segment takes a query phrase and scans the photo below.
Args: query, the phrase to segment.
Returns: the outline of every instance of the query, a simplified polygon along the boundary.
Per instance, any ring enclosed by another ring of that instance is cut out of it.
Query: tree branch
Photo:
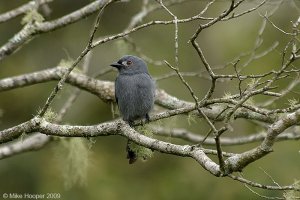
[[[111,0],[97,0],[80,9],[62,17],[48,22],[39,22],[29,23],[27,24],[16,34],[5,44],[0,48],[0,60],[13,53],[17,50],[24,44],[28,41],[34,38],[34,36],[44,33],[50,32],[76,22],[79,20],[92,14],[103,7],[105,4]]]
[[[152,126],[152,130],[153,130],[155,134],[162,136],[170,137],[175,138],[179,138],[189,142],[196,143],[194,144],[201,143],[204,139],[205,137],[199,134],[191,132],[185,129],[177,128],[179,129],[173,128],[168,128],[162,127]],[[220,138],[220,141],[223,146],[227,146],[240,145],[252,143],[260,141],[263,141],[266,136],[266,133],[261,132],[263,133],[257,133],[244,136],[226,137],[224,137]],[[300,139],[300,133],[288,132],[287,133],[283,133],[279,135],[276,137],[276,141],[296,140]],[[210,145],[214,146],[215,145],[215,141],[213,137],[208,137],[202,144],[206,145]]]
[[[57,67],[49,69],[36,72],[8,78],[0,79],[0,92],[31,85],[50,81],[59,80],[65,73],[67,69],[63,67]],[[114,84],[110,81],[104,81],[98,80],[76,72],[71,72],[65,82],[74,86],[89,92],[97,96],[102,100],[106,102],[114,101]],[[168,109],[174,109],[185,108],[185,112],[180,113],[185,113],[190,112],[195,110],[194,103],[181,100],[175,97],[170,95],[161,89],[157,89],[156,94],[156,104]],[[268,115],[268,116],[261,113],[262,109],[253,107],[255,108],[248,107],[252,110],[244,109],[239,109],[234,113],[234,118],[241,118],[262,121],[262,122],[273,123],[277,116]],[[206,116],[210,119],[215,119],[228,103],[236,104],[237,102],[229,100],[225,98],[217,99],[208,100],[203,103],[204,106],[209,104],[210,108],[201,108]],[[224,119],[226,113],[224,113],[216,119],[220,121]],[[245,106],[246,109],[248,105],[242,105]],[[226,105],[222,105],[223,102]],[[265,112],[269,112],[267,109]]]
[[[52,0],[33,0],[19,7],[4,13],[0,14],[0,24],[7,21],[12,19],[31,10],[37,8],[38,6],[54,1]]]
[[[234,171],[240,171],[249,164],[259,159],[264,156],[273,151],[272,148],[273,145],[276,140],[276,137],[285,130],[290,127],[298,123],[299,123],[300,117],[300,109],[298,109],[298,110],[281,118],[270,126],[271,127],[267,130],[267,134],[265,138],[261,144],[257,147],[253,149],[240,154],[229,158],[226,160],[227,172],[230,173]]]

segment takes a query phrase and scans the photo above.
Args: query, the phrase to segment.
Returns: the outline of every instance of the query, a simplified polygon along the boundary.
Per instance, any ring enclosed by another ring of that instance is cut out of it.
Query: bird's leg
[[[140,121],[141,125],[143,126],[148,123],[150,122],[150,118],[148,114],[146,114],[145,117],[145,119],[142,118]]]
[[[128,121],[127,121],[130,127],[133,128],[134,122],[135,121],[130,120]]]
[[[145,117],[146,124],[147,123],[151,122],[150,121],[150,118],[148,112]]]

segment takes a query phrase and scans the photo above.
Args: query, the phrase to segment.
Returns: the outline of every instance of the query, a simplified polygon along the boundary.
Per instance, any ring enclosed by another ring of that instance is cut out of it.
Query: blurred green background
[[[192,159],[167,155],[155,152],[153,158],[146,162],[139,162],[133,165],[128,165],[125,152],[126,139],[115,136],[99,137],[92,140],[83,139],[59,140],[51,143],[40,151],[24,153],[0,161],[0,193],[30,193],[34,194],[61,193],[61,199],[139,199],[144,200],[161,199],[260,199],[240,183],[227,178],[218,178],[211,175]],[[0,79],[7,77],[49,68],[57,66],[62,59],[66,60],[75,59],[85,47],[96,15],[95,14],[76,23],[53,32],[40,35],[14,54],[0,61]],[[231,60],[243,52],[250,51],[254,46],[262,21],[257,11],[236,19],[219,23],[201,33],[198,39],[208,61],[212,66],[217,67]],[[269,174],[281,185],[289,185],[299,178],[300,148],[298,140],[287,142],[278,142],[274,147],[275,152],[247,167],[243,173],[245,178],[265,184],[274,184],[263,171],[264,170]],[[0,108],[3,112],[0,122],[0,131],[32,118],[43,105],[56,82],[50,82],[0,93]],[[135,32],[131,36],[144,54],[155,60],[166,60],[174,64],[174,25],[157,25]],[[111,105],[106,104],[91,94],[83,92],[65,118],[63,123],[85,125],[100,123],[112,119]],[[276,41],[280,42],[277,48],[266,56],[251,63],[243,72],[254,74],[262,73],[279,67],[281,60],[281,52],[290,38],[280,32],[268,23],[262,37],[264,41],[258,52],[263,52]],[[118,33],[125,29],[132,16],[140,10],[142,1],[134,0],[127,3],[117,3],[107,8],[102,18],[97,37]],[[194,49],[187,42],[196,29],[200,21],[196,21],[179,25],[179,53],[180,69],[187,72],[204,70],[204,68]],[[89,72],[91,76],[106,68],[124,54],[136,54],[130,47],[118,40],[101,45],[94,49]],[[291,23],[300,16],[292,0],[286,0],[271,18],[277,26],[289,32],[291,31]],[[46,20],[56,19],[91,2],[87,0],[55,0],[49,4],[51,15],[45,16]],[[178,116],[163,121],[159,124],[170,128],[182,127],[200,134],[205,134],[208,126],[199,118],[190,124],[186,116]],[[189,93],[176,76],[175,77],[157,82],[158,87],[179,98],[192,101]],[[180,18],[190,17],[199,13],[208,1],[189,1],[169,8]],[[7,42],[22,26],[20,17],[0,25],[0,44]],[[245,120],[237,120],[230,136],[245,135],[264,130]],[[199,97],[203,96],[210,86],[210,82],[196,77],[186,78]],[[237,82],[233,80],[225,83],[218,83],[215,97],[220,97],[227,93],[238,93]],[[54,102],[53,111],[59,110],[74,88],[66,85]],[[2,1],[0,3],[0,14],[28,2],[16,0]],[[229,1],[217,1],[205,16],[215,16],[229,6]],[[160,9],[146,17],[144,23],[153,20],[171,20],[170,16]],[[150,74],[157,77],[170,72],[169,67],[149,65]],[[241,152],[256,146],[258,143],[247,145],[223,148],[227,151]],[[292,94],[277,102],[276,107],[286,106],[290,98],[300,99],[298,94]],[[236,12],[246,10],[256,5],[257,1],[248,0]],[[270,196],[281,196],[280,192],[253,189],[260,194]],[[273,9],[277,1],[270,1],[259,12],[264,13]],[[113,81],[116,75],[115,70],[99,78]],[[83,178],[71,187],[65,186],[78,176]],[[217,71],[223,73],[234,73],[233,67]],[[74,152],[78,159],[67,157],[70,151]],[[280,82],[281,86],[287,85],[290,80]],[[164,139],[182,144],[182,142],[168,138]],[[261,97],[253,100],[258,102],[266,99]]]

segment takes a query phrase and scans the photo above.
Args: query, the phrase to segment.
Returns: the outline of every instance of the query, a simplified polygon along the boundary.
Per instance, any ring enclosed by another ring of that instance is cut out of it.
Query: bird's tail
[[[127,153],[127,159],[129,160],[129,164],[132,164],[136,162],[138,157],[137,158],[137,154],[130,148],[130,143],[132,143],[132,141],[128,140],[127,141],[126,149]]]

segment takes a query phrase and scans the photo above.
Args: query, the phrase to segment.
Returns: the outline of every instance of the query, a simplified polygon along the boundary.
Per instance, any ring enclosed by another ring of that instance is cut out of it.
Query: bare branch
[[[267,132],[267,134],[265,138],[261,144],[257,147],[253,149],[240,154],[241,155],[231,157],[225,161],[227,166],[230,168],[226,169],[230,172],[235,171],[239,171],[249,164],[259,159],[269,153],[272,152],[272,147],[276,139],[276,137],[286,129],[298,123],[300,119],[300,109],[299,109],[293,113],[287,115],[271,125]]]
[[[240,177],[233,175],[229,175],[227,176],[233,179],[246,184],[253,187],[261,188],[271,190],[291,190],[300,191],[300,189],[298,188],[293,187],[295,186],[272,186],[264,185],[250,181],[241,177]]]
[[[45,134],[36,133],[20,141],[14,142],[15,143],[10,143],[0,147],[0,159],[2,159],[13,156],[17,154],[24,153],[29,151],[38,150],[42,148],[47,144],[48,144],[51,139],[51,136],[43,135]]]
[[[201,143],[204,139],[205,137],[199,134],[191,132],[185,129],[181,129],[171,128],[173,129],[162,127],[156,127],[151,126],[155,134],[163,136],[170,137],[179,138],[189,142],[196,143]],[[266,136],[266,133],[262,132],[261,133],[257,133],[244,136],[228,137],[224,137],[220,138],[220,142],[223,146],[227,146],[240,145],[252,143],[260,141],[263,141]],[[284,132],[276,137],[276,141],[296,140],[300,140],[300,135],[299,133],[289,132]],[[214,146],[215,142],[214,138],[210,137],[209,137],[202,143],[205,145],[210,145]]]
[[[39,7],[39,6],[53,1],[54,0],[33,0],[19,7],[4,13],[0,14],[0,24],[7,21],[12,19],[29,11],[33,9],[35,9]]]
[[[299,31],[300,17],[291,20],[290,33],[279,29],[272,20],[285,2],[281,0],[274,2],[266,0],[255,1],[250,3],[245,0],[235,0],[225,1],[223,10],[209,8],[215,6],[219,8],[215,0],[200,3],[202,7],[196,14],[181,19],[176,9],[170,9],[172,5],[180,6],[190,0],[156,0],[156,2],[144,0],[138,4],[138,11],[130,18],[122,31],[108,35],[95,38],[96,33],[100,25],[101,15],[106,7],[118,0],[97,0],[73,12],[53,20],[45,21],[29,17],[24,26],[0,48],[0,60],[11,55],[36,36],[65,27],[94,13],[99,12],[87,38],[88,42],[75,61],[63,67],[56,67],[31,73],[0,79],[0,92],[46,82],[54,81],[58,84],[52,91],[38,115],[29,120],[0,131],[0,160],[25,152],[39,150],[58,137],[80,137],[85,138],[117,135],[133,141],[138,145],[163,153],[179,156],[192,158],[204,169],[214,176],[221,177],[228,177],[245,185],[251,192],[260,197],[270,199],[281,199],[287,197],[269,197],[256,192],[252,187],[270,190],[285,190],[300,191],[299,187],[295,184],[287,186],[282,186],[270,175],[264,171],[272,185],[265,185],[234,175],[270,153],[276,141],[300,140],[299,126],[300,116],[299,92],[295,91],[299,86],[299,72],[300,50]],[[159,75],[156,80],[166,79],[177,76],[193,98],[191,102],[183,100],[169,94],[164,90],[157,88],[155,104],[147,129],[155,134],[154,137],[137,132],[134,127],[144,126],[143,121],[136,120],[131,127],[120,119],[105,121],[95,125],[86,126],[78,125],[65,125],[61,123],[67,112],[72,110],[75,102],[82,90],[95,95],[109,106],[114,103],[114,82],[94,79],[109,72],[111,68],[103,68],[99,73],[87,74],[90,64],[92,50],[102,44],[111,42],[117,39],[122,39],[119,44],[127,45],[125,54],[134,52],[149,64],[161,66],[164,62],[157,60],[146,53],[149,49],[139,44],[134,35],[157,25],[174,26],[173,38],[174,46],[174,65],[164,61],[173,72]],[[258,11],[267,1],[267,11],[263,17],[250,50],[238,53],[228,62],[213,67],[209,60],[211,55],[205,55],[205,44],[199,43],[203,31],[223,22],[233,20],[238,18],[237,22],[245,15],[254,11]],[[198,23],[189,41],[192,45],[188,47],[194,50],[200,62],[188,62],[190,58],[181,63],[194,63],[185,70],[200,66],[197,71],[185,71],[180,64],[182,59],[187,57],[179,48],[180,37],[179,32],[180,24],[193,23]],[[57,95],[66,83],[75,86],[70,95],[58,111],[58,115],[53,119],[47,118],[46,114]],[[0,23],[7,21],[32,9],[37,10],[39,5],[46,4],[52,0],[37,0],[26,3],[19,7],[0,15]],[[209,126],[202,126],[194,132],[168,125],[163,119],[169,119],[178,115],[188,118],[188,122],[196,123],[199,119],[206,122]],[[185,77],[192,77],[209,80],[210,86],[202,85],[207,90],[201,99]],[[267,23],[279,30],[284,34],[266,46],[265,41]],[[252,149],[243,150],[239,153],[224,151],[224,146],[248,144],[258,142]],[[279,66],[275,65],[262,64],[259,69],[255,64],[271,54],[279,56],[274,60],[274,64],[279,59]],[[255,129],[252,134],[240,132],[239,121],[250,122]],[[154,14],[158,9],[172,20],[156,18]],[[275,105],[274,101],[283,100],[288,97],[288,105]],[[73,71],[83,59],[82,72]],[[176,144],[176,140],[170,140],[164,136],[181,139],[180,144]],[[282,41],[287,41],[278,54]],[[225,135],[230,132],[234,132],[233,136]],[[155,19],[152,21],[142,22],[146,19]],[[251,68],[252,63],[257,71]],[[292,16],[286,16],[285,20]]]
[[[57,94],[63,87],[64,83],[65,83],[67,78],[72,71],[77,65],[91,49],[94,36],[98,28],[102,14],[104,10],[112,1],[110,0],[106,3],[105,3],[99,12],[89,38],[88,44],[82,52],[72,64],[70,67],[68,67],[66,72],[61,78],[49,96],[44,106],[38,114],[39,117],[43,117],[49,108],[53,100]]]
[[[295,36],[295,33],[290,33],[283,30],[277,26],[265,15],[260,14],[260,16],[265,18],[272,26],[284,34],[288,35]]]
[[[0,80],[0,91],[4,91],[35,84],[40,83],[56,80],[60,80],[62,76],[66,73],[66,68],[57,67],[55,68],[44,70],[38,72],[21,75]],[[66,80],[67,84],[68,83],[79,88],[87,91],[97,96],[101,99],[106,102],[114,101],[114,84],[109,81],[103,81],[91,78],[85,75],[73,72],[72,71]],[[194,103],[181,100],[175,97],[168,94],[163,90],[160,89],[156,91],[156,103],[161,106],[170,109],[186,108],[187,112],[190,112],[196,109],[195,108]],[[252,106],[244,104],[243,106],[253,112],[251,112],[244,110],[239,110],[235,113],[234,118],[240,118],[251,119],[269,123],[273,123],[277,116],[268,115],[269,110],[262,111],[264,110]],[[207,109],[203,108],[203,111],[208,118],[212,119],[216,119],[216,117],[225,107],[219,103],[229,103],[234,105],[239,102],[225,98],[217,98],[219,99],[214,99],[203,102],[203,105],[210,105],[211,109]],[[217,120],[224,120],[224,115],[221,115]],[[282,110],[282,112],[287,112],[287,110]],[[294,110],[289,110],[290,113]],[[217,104],[214,107],[213,104]]]
[[[13,53],[20,48],[24,44],[28,41],[34,38],[36,35],[56,30],[56,29],[64,27],[92,14],[101,8],[108,2],[110,2],[110,0],[97,0],[82,8],[74,12],[55,20],[47,22],[41,22],[29,23],[27,24],[5,44],[0,48],[0,60],[1,60],[5,57]]]

